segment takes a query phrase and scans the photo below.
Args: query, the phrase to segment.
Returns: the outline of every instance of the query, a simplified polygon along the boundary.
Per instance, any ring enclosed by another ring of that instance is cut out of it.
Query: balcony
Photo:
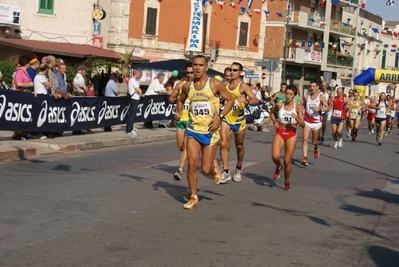
[[[317,64],[321,64],[322,60],[322,52],[318,50],[308,48],[292,47],[288,47],[287,54],[287,58],[286,56],[287,61],[299,63],[304,64],[302,63]]]
[[[330,31],[332,31],[342,33],[348,35],[355,36],[356,32],[356,28],[351,25],[347,24],[349,23],[338,22],[340,21],[331,20],[330,25]]]
[[[307,25],[312,27],[319,28],[322,30],[324,30],[325,26],[326,26],[325,19],[324,17],[316,16],[311,16],[313,17],[309,17],[309,19],[307,21]]]
[[[341,53],[333,51],[329,49],[327,59],[327,64],[334,65],[349,67],[352,67],[353,65],[353,57],[349,55],[342,55]]]

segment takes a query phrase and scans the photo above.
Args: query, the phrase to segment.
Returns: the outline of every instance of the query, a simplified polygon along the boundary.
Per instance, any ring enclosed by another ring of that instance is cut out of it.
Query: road
[[[176,168],[179,154],[174,141],[80,152],[73,152],[60,155],[37,157],[28,160],[0,162],[1,173],[0,184],[0,266],[250,266],[399,266],[399,186],[397,161],[399,152],[399,135],[386,136],[381,147],[375,146],[375,137],[366,135],[366,129],[362,128],[357,143],[351,144],[346,138],[343,149],[333,150],[330,135],[321,149],[321,157],[316,160],[309,156],[310,166],[304,167],[298,163],[302,157],[300,137],[295,154],[290,193],[283,190],[283,179],[273,180],[274,167],[270,155],[272,134],[248,131],[245,143],[246,147],[243,182],[216,186],[209,177],[199,174],[199,208],[190,212],[182,208],[189,195],[186,180],[174,181],[172,175]],[[234,150],[231,156],[230,169],[235,169]],[[314,150],[310,145],[310,156]]]

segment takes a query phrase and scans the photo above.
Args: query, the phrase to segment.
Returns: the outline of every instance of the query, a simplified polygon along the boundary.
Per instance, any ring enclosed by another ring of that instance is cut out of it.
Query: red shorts
[[[367,118],[367,120],[371,120],[376,117],[376,114],[374,113],[368,113]]]
[[[285,141],[286,141],[290,138],[294,136],[296,136],[296,131],[291,130],[287,130],[279,129],[279,127],[276,131],[276,134],[280,135],[284,140]]]

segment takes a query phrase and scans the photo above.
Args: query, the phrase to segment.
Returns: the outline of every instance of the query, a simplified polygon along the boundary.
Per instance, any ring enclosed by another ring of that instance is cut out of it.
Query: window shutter
[[[247,42],[248,28],[248,23],[244,22],[241,22],[240,24],[239,41],[239,46],[247,46]]]
[[[155,8],[147,8],[147,17],[146,30],[146,34],[151,35],[156,35],[156,29],[157,9]]]

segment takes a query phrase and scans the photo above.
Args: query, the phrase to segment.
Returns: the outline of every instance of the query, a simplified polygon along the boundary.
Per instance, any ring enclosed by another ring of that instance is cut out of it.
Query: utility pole
[[[289,36],[288,35],[288,29],[290,14],[290,4],[288,0],[287,2],[286,20],[285,31],[285,35],[284,48],[284,52],[283,69],[282,82],[286,82],[286,63],[287,57],[288,41]]]

